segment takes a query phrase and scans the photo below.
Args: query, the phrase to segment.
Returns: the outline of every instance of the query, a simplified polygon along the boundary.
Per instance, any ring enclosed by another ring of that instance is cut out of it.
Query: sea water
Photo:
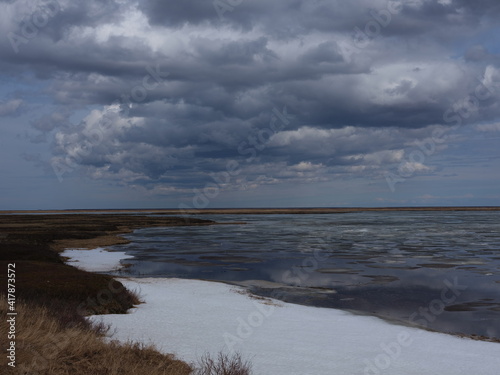
[[[397,322],[450,333],[485,336],[500,339],[500,212],[397,211],[393,212],[365,212],[332,214],[246,215],[200,215],[201,218],[213,220],[223,225],[166,227],[139,229],[125,236],[133,242],[113,248],[135,257],[124,261],[128,266],[120,273],[138,277],[176,277],[222,281],[245,285],[254,293],[279,298],[289,302],[325,307],[346,309],[354,312],[374,315]]]

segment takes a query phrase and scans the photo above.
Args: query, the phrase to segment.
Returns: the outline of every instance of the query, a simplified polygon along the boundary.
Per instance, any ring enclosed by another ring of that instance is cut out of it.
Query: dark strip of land
[[[431,206],[429,207],[346,207],[318,208],[233,208],[185,209],[89,209],[53,210],[0,211],[0,214],[44,214],[99,213],[104,214],[108,213],[129,214],[146,214],[183,215],[224,214],[327,214],[340,213],[363,212],[387,212],[410,211],[477,211],[500,211],[500,207],[496,206],[459,206],[439,207]]]
[[[139,297],[110,276],[83,271],[63,263],[59,252],[68,247],[91,248],[128,242],[119,235],[130,232],[136,228],[185,225],[210,225],[211,221],[192,218],[157,217],[123,214],[71,214],[36,215],[0,215],[0,284],[1,314],[7,313],[7,308],[15,308],[17,314],[16,349],[17,368],[11,368],[4,364],[6,356],[0,363],[6,374],[36,373],[42,375],[60,375],[72,373],[87,375],[98,373],[116,373],[131,375],[142,372],[154,375],[186,375],[192,372],[192,367],[170,355],[161,354],[155,348],[132,344],[121,345],[114,342],[109,343],[102,340],[106,327],[92,326],[83,318],[87,315],[115,313],[123,313],[140,302]],[[7,280],[8,270],[15,270],[14,286],[12,279]],[[7,291],[10,299],[14,293],[16,303],[7,305]],[[0,323],[0,330],[7,332],[7,319]],[[6,266],[14,262],[16,268]]]
[[[213,224],[212,221],[193,218],[156,217],[122,214],[66,214],[34,215],[25,214],[21,215],[0,215],[0,269],[5,271],[0,273],[0,293],[6,294],[7,282],[7,263],[16,263],[16,297],[22,300],[47,306],[52,306],[60,310],[67,310],[70,315],[75,313],[74,309],[89,300],[95,301],[99,294],[110,289],[110,285],[114,285],[113,290],[119,291],[111,294],[112,298],[87,310],[88,313],[121,313],[130,308],[135,301],[123,287],[110,276],[83,271],[71,266],[64,264],[58,253],[67,248],[93,248],[128,243],[120,234],[128,233],[137,228],[186,225],[204,225]]]

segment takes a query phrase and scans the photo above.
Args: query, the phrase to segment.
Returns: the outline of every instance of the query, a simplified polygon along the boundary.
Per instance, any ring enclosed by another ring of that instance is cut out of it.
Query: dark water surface
[[[126,236],[133,243],[114,247],[136,257],[123,262],[131,265],[120,273],[141,277],[173,277],[206,279],[244,284],[257,294],[277,297],[286,301],[317,306],[347,309],[375,315],[405,323],[414,324],[444,332],[480,335],[500,339],[500,212],[402,212],[366,212],[337,214],[281,215],[203,215],[204,219],[211,219],[221,223],[241,221],[245,224],[140,229]]]

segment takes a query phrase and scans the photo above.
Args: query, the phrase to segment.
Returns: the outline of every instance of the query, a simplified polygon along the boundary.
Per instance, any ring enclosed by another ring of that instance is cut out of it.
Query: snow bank
[[[63,251],[60,255],[64,257],[71,258],[65,262],[80,269],[81,269],[93,272],[105,272],[115,270],[122,267],[120,260],[125,259],[134,258],[123,252],[111,252],[101,248],[97,248],[92,250],[82,249],[71,249]]]
[[[274,300],[260,300],[249,297],[242,288],[220,283],[195,280],[147,278],[120,279],[127,288],[139,292],[145,303],[131,310],[129,314],[96,316],[89,317],[92,321],[110,324],[114,333],[112,338],[124,341],[131,340],[154,344],[163,352],[176,354],[180,359],[195,363],[203,355],[208,352],[216,355],[220,351],[228,353],[237,352],[252,362],[255,375],[359,375],[469,375],[473,374],[497,375],[500,367],[500,344],[477,341],[391,324],[374,317],[360,316],[338,310],[289,304]],[[72,258],[70,263],[87,270],[104,272],[119,267],[121,259],[131,258],[124,253],[93,250],[66,250],[62,255]]]
[[[189,362],[195,362],[206,352],[239,352],[253,363],[254,374],[288,375],[292,374],[389,375],[435,374],[442,375],[497,375],[500,367],[500,344],[477,341],[390,324],[375,317],[360,316],[338,310],[303,306],[274,301],[263,301],[250,298],[241,288],[219,283],[195,280],[146,278],[148,279],[120,279],[128,289],[139,291],[145,302],[124,315],[92,316],[90,320],[111,325],[116,330],[112,338],[124,341],[131,340],[155,344],[162,351],[175,354],[180,358]]]

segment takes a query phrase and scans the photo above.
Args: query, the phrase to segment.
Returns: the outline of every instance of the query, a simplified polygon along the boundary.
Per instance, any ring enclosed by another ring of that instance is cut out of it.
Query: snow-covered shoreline
[[[80,269],[92,272],[106,272],[116,270],[122,267],[121,260],[133,258],[135,257],[128,255],[124,252],[111,252],[101,248],[91,249],[93,250],[83,249],[67,249],[59,255],[65,258],[69,258],[66,263]]]
[[[368,374],[407,375],[435,374],[444,375],[471,374],[496,375],[500,366],[500,344],[478,341],[391,324],[375,317],[361,316],[338,310],[290,304],[274,300],[252,299],[243,288],[220,283],[197,280],[154,278],[118,279],[129,289],[138,292],[145,303],[131,309],[129,314],[94,316],[89,318],[95,322],[102,322],[111,326],[112,338],[122,341],[131,340],[154,344],[162,351],[175,354],[182,360],[195,363],[204,353],[237,352],[253,363],[254,374],[288,374]],[[88,271],[102,270],[101,251],[84,264]],[[74,251],[73,256],[78,259],[78,254]]]

